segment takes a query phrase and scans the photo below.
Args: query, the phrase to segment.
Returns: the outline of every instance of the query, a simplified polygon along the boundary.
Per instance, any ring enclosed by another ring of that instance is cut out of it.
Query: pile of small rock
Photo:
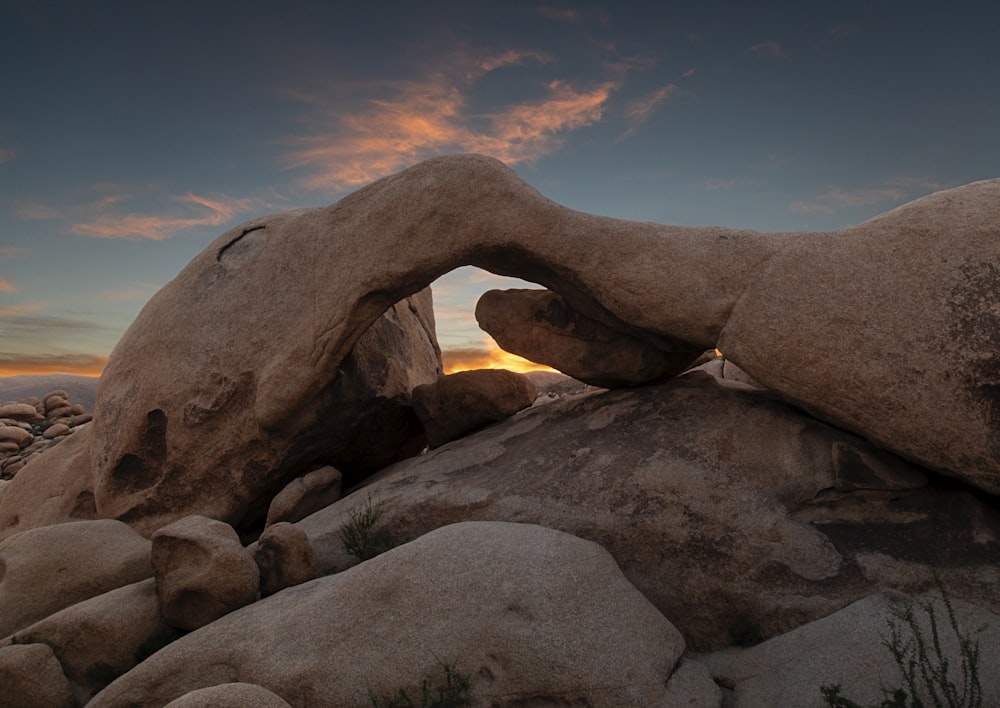
[[[54,445],[64,437],[74,432],[77,427],[91,421],[92,417],[81,404],[69,404],[69,394],[64,390],[57,390],[46,394],[43,398],[29,397],[16,401],[0,403],[0,479],[12,479],[30,458]]]

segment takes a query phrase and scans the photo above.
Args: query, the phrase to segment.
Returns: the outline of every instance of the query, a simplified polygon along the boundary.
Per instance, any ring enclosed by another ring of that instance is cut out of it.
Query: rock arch
[[[925,198],[855,227],[827,234],[779,233],[633,222],[575,212],[546,199],[500,162],[484,156],[439,157],[362,188],[332,206],[271,215],[248,222],[218,238],[150,301],[113,351],[97,396],[93,453],[98,514],[130,519],[146,530],[191,511],[237,521],[252,498],[284,463],[299,438],[331,402],[324,395],[355,342],[386,310],[456,267],[468,265],[542,284],[562,297],[571,310],[682,358],[718,345],[754,378],[819,416],[860,433],[911,459],[964,478],[993,493],[1000,493],[1000,442],[994,440],[1000,408],[990,391],[1000,390],[1000,338],[995,317],[977,338],[981,350],[971,354],[957,337],[995,310],[999,276],[984,265],[1000,263],[1000,180],[982,182]],[[120,494],[109,481],[126,455],[142,458],[149,412],[163,411],[164,447],[148,492]],[[193,401],[202,419],[196,427],[182,422]],[[972,286],[963,274],[970,268],[980,275]],[[942,408],[952,420],[942,426]]]

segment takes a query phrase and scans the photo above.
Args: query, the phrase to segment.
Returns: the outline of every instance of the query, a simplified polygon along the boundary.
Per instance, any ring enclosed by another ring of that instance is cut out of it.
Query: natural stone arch
[[[970,356],[948,324],[974,321],[991,310],[1000,274],[980,267],[1000,262],[1000,180],[979,183],[926,198],[854,228],[828,234],[765,233],[722,228],[667,226],[583,214],[548,201],[500,162],[477,155],[433,159],[363,188],[329,207],[277,214],[253,220],[221,236],[152,299],[112,353],[98,396],[92,457],[97,477],[96,501],[99,514],[159,523],[191,510],[225,519],[240,515],[247,489],[262,487],[324,403],[318,397],[361,334],[388,308],[458,266],[469,265],[542,284],[560,295],[575,312],[646,339],[664,351],[696,352],[716,346],[763,384],[826,419],[862,433],[909,458],[952,473],[999,494],[1000,442],[994,440],[1000,409],[985,393],[1000,389],[999,332],[977,334],[993,351]],[[106,484],[129,454],[154,470],[157,497],[121,494]],[[254,446],[257,451],[242,469],[220,468],[220,460],[198,447],[207,436],[226,436],[226,451]],[[928,324],[908,346],[890,346],[896,360],[888,364],[878,357],[894,341],[905,340],[917,314]],[[928,378],[926,391],[896,384],[899,372]],[[162,438],[151,439],[147,416],[163,417]],[[839,327],[866,328],[869,338],[853,336],[847,347]],[[197,496],[199,480],[215,480],[212,499]],[[198,410],[203,430],[183,423],[185,410]],[[232,480],[234,500],[219,497],[220,478]],[[980,276],[973,293],[962,274],[972,267]],[[903,303],[904,317],[898,318],[886,302]],[[938,412],[945,405],[953,419],[943,427]],[[799,349],[787,346],[792,335],[804,333]],[[941,244],[960,225],[962,238]]]

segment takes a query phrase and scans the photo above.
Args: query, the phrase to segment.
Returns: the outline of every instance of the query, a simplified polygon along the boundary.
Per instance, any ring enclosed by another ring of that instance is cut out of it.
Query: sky
[[[373,180],[437,155],[477,151],[502,159],[547,197],[575,209],[624,219],[780,231],[839,230],[930,192],[1000,175],[1000,6],[995,3],[808,2],[484,2],[305,2],[298,0],[0,0],[0,374],[63,372],[95,375],[144,303],[222,232],[256,216],[295,208],[328,205]],[[464,267],[434,283],[438,332],[448,370],[511,363],[475,325],[474,303],[483,290],[524,284]]]

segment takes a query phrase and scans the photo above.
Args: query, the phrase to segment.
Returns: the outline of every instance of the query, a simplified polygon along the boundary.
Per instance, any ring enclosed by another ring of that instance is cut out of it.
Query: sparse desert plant
[[[469,688],[469,679],[457,671],[453,665],[442,662],[441,666],[444,675],[441,681],[432,689],[429,679],[425,678],[422,682],[418,701],[411,697],[404,688],[399,689],[393,697],[384,701],[371,694],[370,696],[373,708],[457,708],[470,705]]]
[[[350,512],[348,521],[339,532],[345,551],[363,561],[374,557],[388,550],[393,546],[387,529],[379,526],[382,514],[379,504],[373,505],[370,495],[363,505],[354,509]]]
[[[943,648],[937,614],[933,602],[908,603],[894,609],[889,621],[889,635],[882,640],[900,671],[904,686],[890,691],[884,688],[885,698],[876,708],[980,708],[982,704],[982,691],[979,673],[980,642],[959,628],[951,600],[940,578],[934,577],[946,611],[948,626],[958,642],[960,660],[957,675],[953,678],[951,670],[953,666]],[[843,697],[840,685],[825,685],[820,689],[826,705],[832,708],[863,708],[860,704]],[[918,609],[926,615],[930,634],[926,635],[917,615]]]

